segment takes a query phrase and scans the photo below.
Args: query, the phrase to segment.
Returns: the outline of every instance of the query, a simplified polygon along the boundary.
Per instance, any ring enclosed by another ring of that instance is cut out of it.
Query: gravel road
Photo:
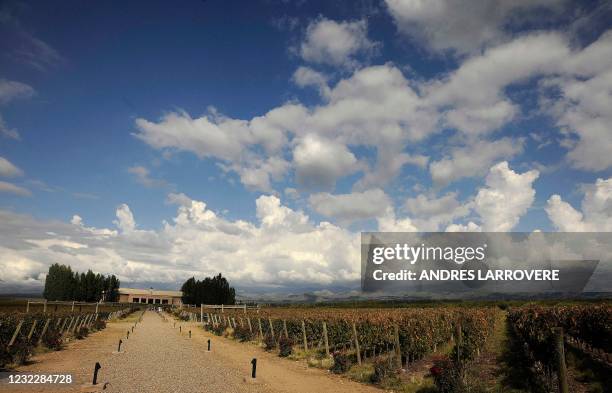
[[[263,386],[244,381],[248,375],[234,366],[219,360],[215,355],[215,351],[207,352],[205,346],[193,345],[193,341],[189,339],[188,330],[192,329],[195,334],[195,327],[184,326],[181,334],[178,326],[173,329],[174,321],[165,322],[157,313],[146,312],[131,337],[123,342],[122,353],[112,355],[105,363],[100,371],[101,380],[109,383],[106,391],[123,393],[142,392],[263,392],[269,391]]]

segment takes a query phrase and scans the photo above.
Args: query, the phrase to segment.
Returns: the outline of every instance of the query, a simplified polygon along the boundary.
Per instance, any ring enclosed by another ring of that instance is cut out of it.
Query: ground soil
[[[2,392],[72,392],[87,391],[90,387],[94,366],[97,361],[102,365],[99,375],[99,389],[105,385],[108,392],[229,392],[382,392],[375,387],[362,384],[332,374],[325,370],[307,367],[306,362],[283,359],[252,344],[243,344],[210,334],[194,323],[182,323],[166,320],[154,312],[146,312],[141,323],[137,324],[127,340],[126,333],[135,324],[136,316],[126,320],[109,323],[105,330],[91,334],[87,339],[70,342],[64,350],[36,355],[29,364],[17,368],[15,372],[48,373],[71,373],[77,382],[69,386],[14,386],[2,385]],[[251,361],[257,357],[257,379],[251,379]],[[116,353],[119,338],[124,341],[121,353]],[[211,340],[211,351],[207,352],[207,342]]]

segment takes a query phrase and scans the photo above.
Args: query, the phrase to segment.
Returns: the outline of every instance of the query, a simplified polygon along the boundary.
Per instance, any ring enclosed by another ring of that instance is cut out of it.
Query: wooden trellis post
[[[273,325],[272,320],[271,318],[268,318],[270,330],[272,339],[275,340],[275,334]]]
[[[19,322],[11,339],[9,343],[8,342],[8,347],[11,347],[13,344],[18,334],[21,329],[24,322],[23,320]]]
[[[258,318],[259,332],[260,340],[263,340],[263,332],[262,327],[261,320],[262,319]]]
[[[247,317],[247,321],[249,329],[249,330],[252,334],[252,326],[250,318],[251,317]]]
[[[47,330],[51,319],[47,319],[47,320],[44,326],[40,336],[38,340],[38,344],[40,345]]]
[[[323,331],[323,335],[325,347],[326,355],[329,356],[330,354],[329,348],[329,344],[327,330],[327,326],[325,321],[323,321],[322,325]]]
[[[63,332],[66,333],[68,332],[71,331],[73,323],[75,319],[75,317],[72,317],[71,316],[70,321],[67,326],[65,331]]]
[[[36,320],[35,319],[30,330],[27,337],[28,341],[30,341],[33,334],[38,321]]]
[[[564,341],[563,334],[563,328],[557,327],[553,329],[555,336],[555,349],[557,360],[557,370],[559,382],[559,393],[569,393],[569,390],[567,378],[567,369],[565,361]]]
[[[64,333],[64,329],[66,324],[68,320],[68,316],[67,318],[65,318],[60,329],[60,333],[62,334]]]
[[[307,351],[308,351],[307,335],[306,334],[305,323],[303,319],[301,322],[301,323],[303,339],[304,350]]]
[[[359,365],[361,365],[361,357],[359,341],[355,323],[352,324],[352,328],[354,339],[355,347],[357,355],[357,360]]]
[[[399,334],[399,329],[398,325],[394,325],[394,342],[396,363],[398,368],[402,368],[401,350]]]
[[[288,339],[289,338],[288,333],[286,322],[286,320],[283,320],[283,329],[285,337],[286,338]]]
[[[461,359],[462,336],[462,332],[460,323],[457,323],[456,328],[456,336],[457,356],[457,362],[460,363]]]

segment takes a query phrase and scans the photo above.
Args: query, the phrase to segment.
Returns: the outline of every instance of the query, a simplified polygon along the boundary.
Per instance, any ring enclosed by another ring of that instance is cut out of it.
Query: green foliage
[[[225,331],[226,327],[221,324],[217,324],[211,328],[211,330],[214,334],[218,336],[222,336]]]
[[[76,338],[80,340],[81,339],[83,339],[89,335],[89,330],[87,327],[83,326],[78,329],[75,335]]]
[[[534,389],[543,386],[552,386],[556,378],[556,354],[552,327],[562,327],[565,335],[578,339],[606,352],[612,352],[612,307],[608,303],[599,305],[577,305],[548,307],[536,306],[530,306],[512,309],[508,316],[508,321],[513,345],[520,349],[519,355],[521,360],[520,367],[525,370],[530,378],[530,383]]]
[[[263,342],[264,344],[264,349],[267,351],[273,351],[276,347],[276,340],[270,335],[266,335],[264,338]]]
[[[43,295],[46,300],[71,300],[93,302],[99,301],[102,297],[102,291],[106,292],[106,301],[117,301],[120,282],[114,275],[108,276],[104,276],[100,274],[95,274],[90,270],[84,273],[73,272],[70,266],[56,264],[52,264],[49,268],[45,283]]]
[[[233,336],[241,342],[243,342],[250,341],[254,339],[254,334],[250,331],[249,331],[248,327],[237,326],[234,330]]]
[[[59,330],[53,329],[49,329],[46,333],[42,338],[42,344],[49,349],[58,351],[62,349],[63,345],[62,335]]]
[[[99,318],[93,322],[92,327],[93,329],[98,331],[106,328],[106,321],[102,319]]]
[[[456,362],[446,359],[442,359],[434,362],[434,366],[429,370],[432,376],[439,393],[461,393],[466,392],[466,388],[461,377],[461,372],[456,363]]]
[[[330,370],[336,374],[341,374],[345,373],[349,370],[353,363],[350,356],[346,353],[338,351],[333,353],[334,364],[332,366]]]
[[[189,279],[182,285],[181,290],[183,293],[182,300],[184,304],[194,304],[199,306],[201,304],[220,304],[231,305],[235,304],[235,290],[229,284],[226,278],[222,277],[221,272],[218,275],[211,278],[207,276],[203,281],[197,280],[193,277]]]
[[[279,340],[279,356],[281,357],[285,357],[289,356],[293,352],[293,348],[294,342],[289,338],[284,337],[286,336],[282,336]]]
[[[393,377],[397,376],[399,370],[398,370],[396,362],[394,362],[392,356],[387,358],[379,358],[375,360],[374,365],[374,372],[371,376],[371,382],[376,383],[380,383]]]

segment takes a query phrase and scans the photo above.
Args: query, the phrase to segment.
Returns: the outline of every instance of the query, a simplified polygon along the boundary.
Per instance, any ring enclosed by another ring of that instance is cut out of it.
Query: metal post
[[[257,359],[255,358],[253,358],[251,362],[252,366],[252,378],[256,378],[256,373]]]
[[[211,345],[211,341],[212,340],[208,339],[208,349],[206,350],[210,351]]]
[[[118,352],[122,351],[121,350],[122,341],[120,338],[118,345],[117,353]]]
[[[92,380],[92,385],[96,385],[97,383],[97,378],[99,369],[101,369],[101,364],[100,366],[99,362],[96,362],[94,370],[93,381]]]

